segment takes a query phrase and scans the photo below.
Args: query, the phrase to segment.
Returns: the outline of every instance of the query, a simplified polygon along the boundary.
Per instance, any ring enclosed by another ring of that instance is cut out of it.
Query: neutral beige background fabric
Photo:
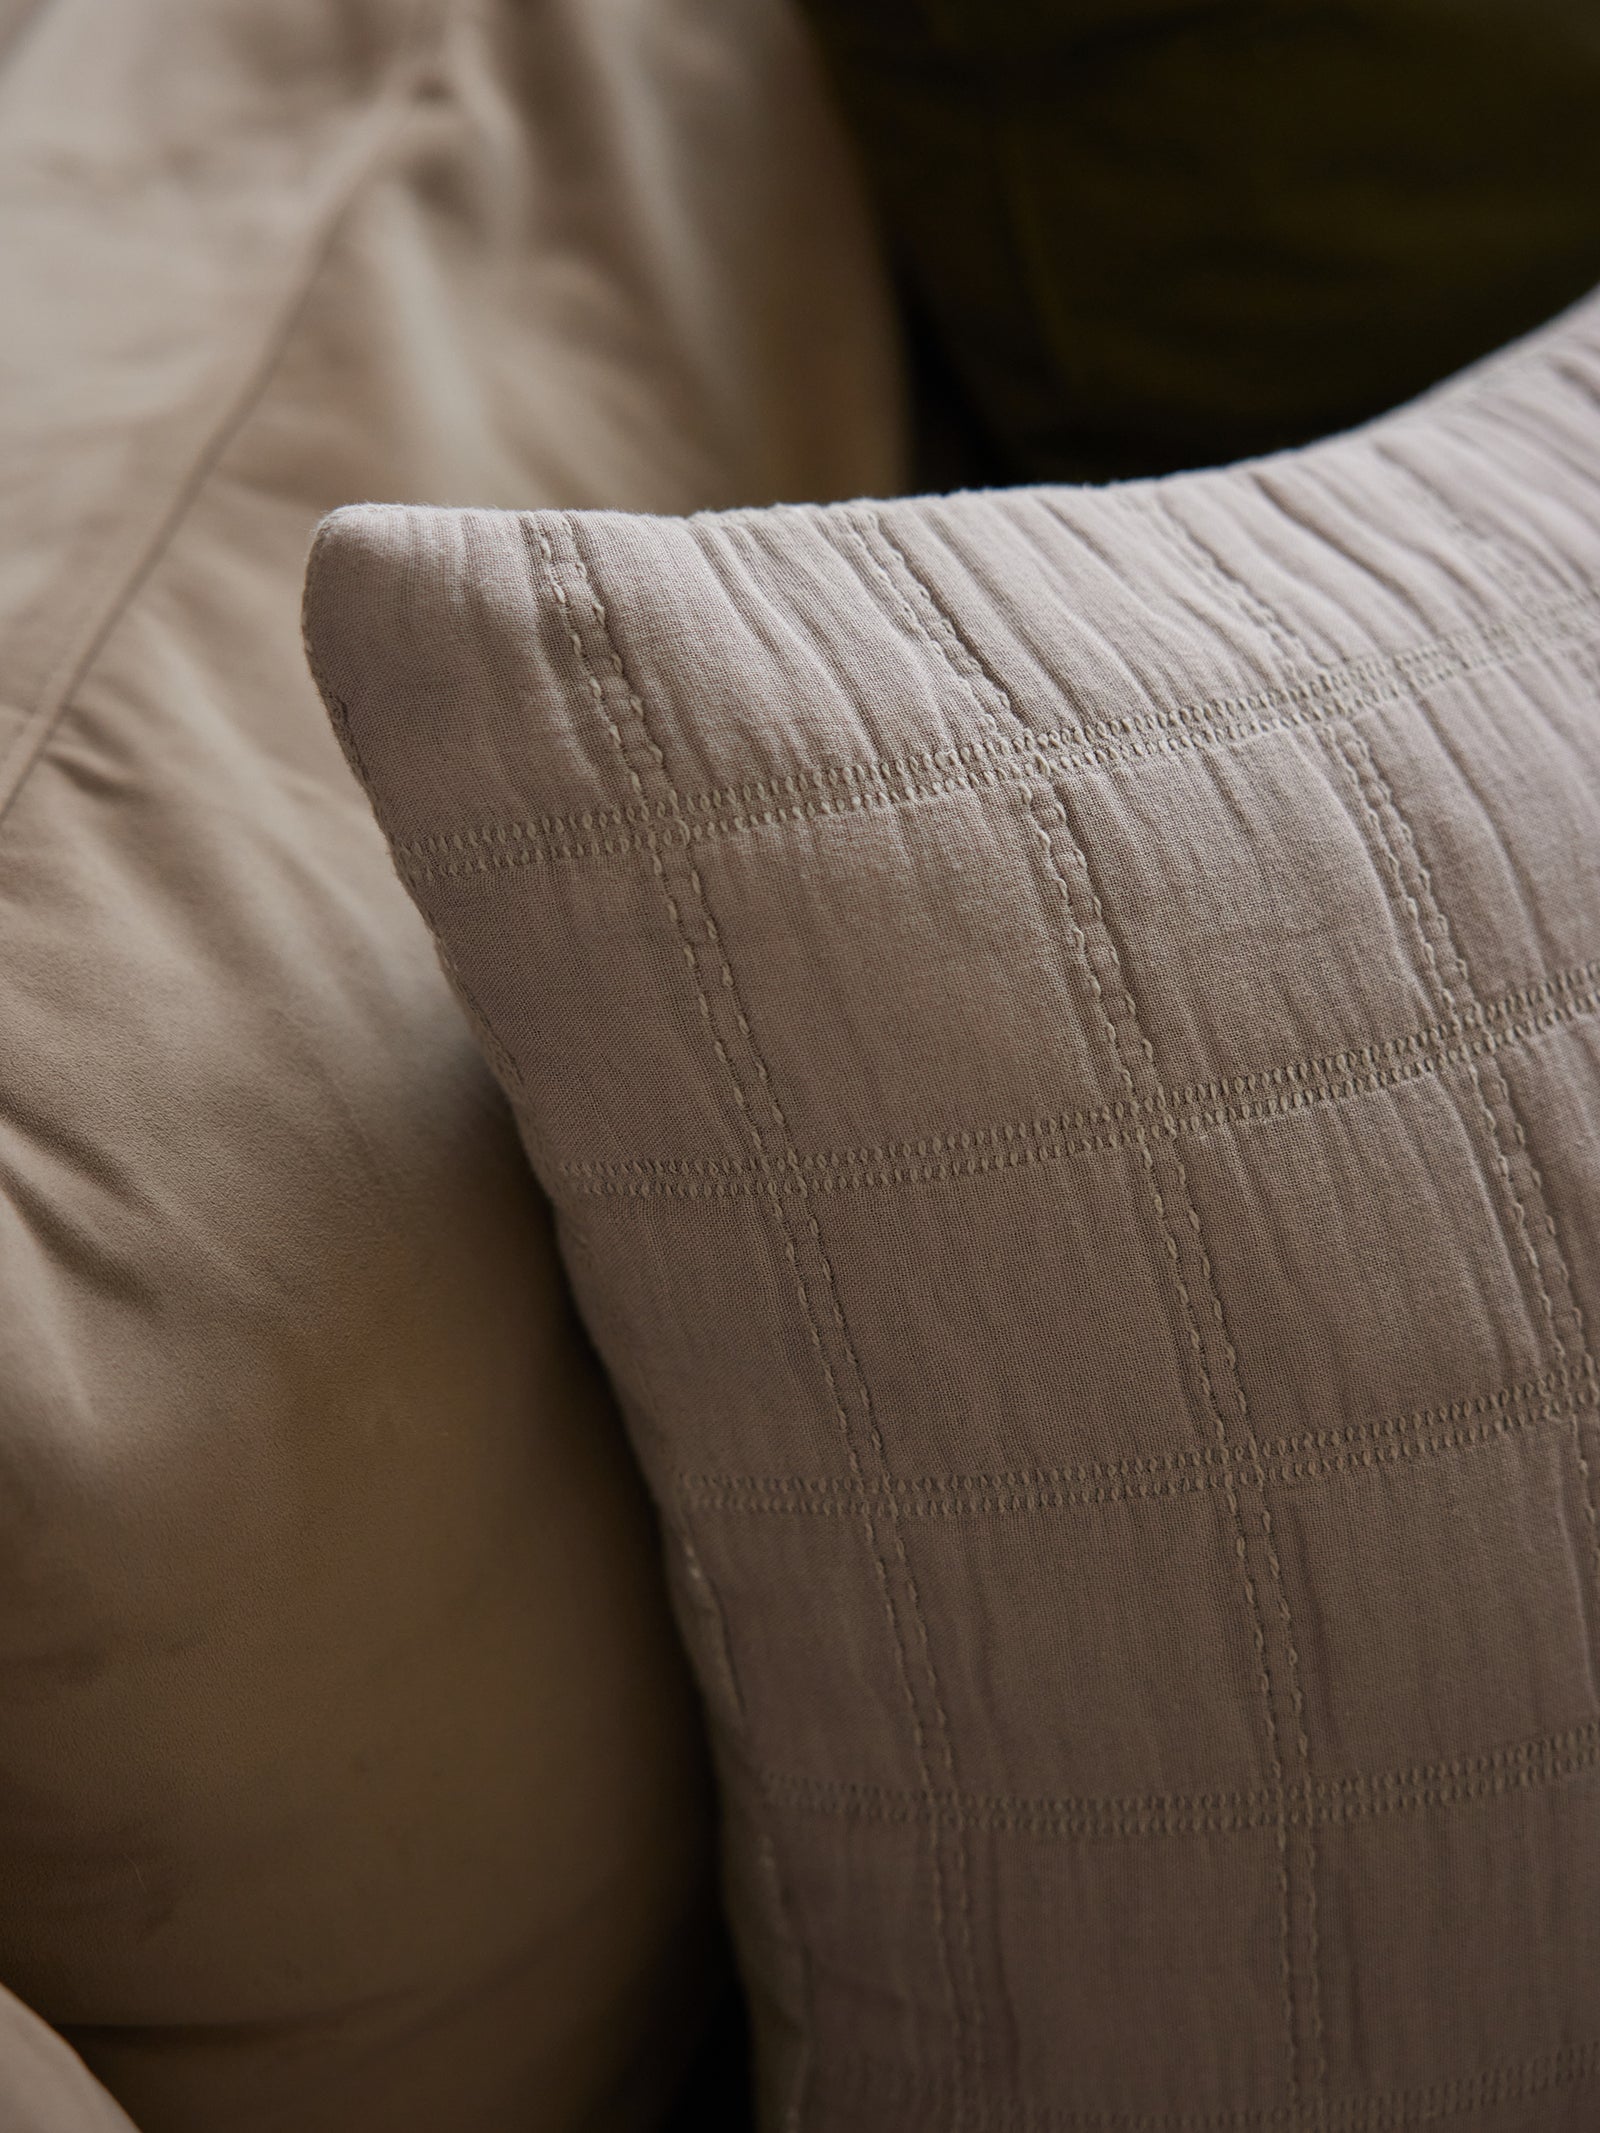
[[[1100,491],[1045,489],[691,519],[356,510],[330,520],[309,573],[308,639],[347,746],[508,1088],[670,1531],[679,1601],[715,1717],[772,2129],[1121,2129],[1581,2133],[1600,2120],[1600,631],[1600,298],[1504,359],[1365,432],[1240,469]]]
[[[654,1545],[606,1405],[568,1324],[546,1226],[511,1129],[318,710],[297,637],[303,556],[318,514],[349,497],[692,506],[852,491],[896,478],[896,369],[870,251],[806,51],[783,8],[744,0],[548,0],[536,7],[351,0],[49,0],[9,16],[0,75],[0,803],[4,992],[0,1118],[0,1973],[74,2040],[150,2133],[508,2133],[644,2117],[691,2018],[704,1865],[699,1754],[656,1588]]]

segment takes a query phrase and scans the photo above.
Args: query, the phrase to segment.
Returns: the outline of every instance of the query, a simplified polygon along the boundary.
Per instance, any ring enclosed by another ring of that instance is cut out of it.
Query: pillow
[[[0,2121],[10,2133],[135,2133],[133,2125],[65,2043],[14,1996],[0,1987]]]
[[[545,6],[46,0],[0,54],[5,393],[0,396],[0,868],[5,1002],[0,1054],[0,1973],[70,2040],[148,2133],[532,2133],[654,2125],[701,2018],[712,1885],[704,1745],[664,1598],[649,1508],[563,1284],[542,1199],[305,674],[297,623],[305,550],[320,515],[351,495],[689,507],[836,492],[897,478],[894,343],[841,148],[791,15],[766,0],[550,0]]]
[[[308,639],[326,700],[556,1205],[563,1249],[663,1513],[680,1611],[715,1729],[771,2128],[1573,2127],[1600,2114],[1600,686],[1600,299],[1430,401],[1296,456],[1103,492],[1041,489],[688,518],[356,508],[329,519],[309,566]]]
[[[1306,441],[1388,409],[1574,301],[1600,277],[1600,43],[1592,0],[1325,0],[1315,7],[1247,0],[807,0],[924,331],[946,354],[1001,479],[1088,480],[1206,464]],[[949,395],[932,401],[948,426]]]

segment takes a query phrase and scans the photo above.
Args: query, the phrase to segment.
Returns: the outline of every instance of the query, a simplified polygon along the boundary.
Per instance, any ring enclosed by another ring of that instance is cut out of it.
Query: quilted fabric
[[[762,2029],[769,2128],[1463,2129],[1576,2133],[1600,2117],[1600,914],[1600,301],[1376,426],[1282,458],[1105,491],[1040,489],[691,518],[360,510],[333,517],[309,575],[309,639],[327,700],[519,1119],[657,1497],[720,1756],[744,1956]]]

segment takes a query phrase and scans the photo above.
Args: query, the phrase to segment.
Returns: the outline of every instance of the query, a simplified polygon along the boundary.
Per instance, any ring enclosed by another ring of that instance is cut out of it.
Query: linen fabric
[[[968,408],[971,458],[1001,480],[1096,480],[1211,464],[1310,440],[1384,412],[1578,299],[1600,276],[1600,16],[1589,0],[1322,0],[1316,7],[1245,0],[806,0],[839,87],[898,262],[953,373],[943,404]]]
[[[326,699],[558,1208],[561,1243],[655,1490],[718,1746],[769,2128],[1458,2128],[1476,2133],[1576,2133],[1600,2112],[1600,709],[1600,302],[1502,358],[1371,429],[1259,464],[1102,491],[1040,489],[689,518],[354,509],[330,518],[310,563],[307,636]]]
[[[0,499],[0,899],[5,997],[0,1069],[0,1973],[73,2042],[148,2133],[512,2133],[653,2123],[697,2021],[711,1893],[703,1746],[660,1586],[657,1540],[611,1407],[566,1300],[545,1214],[507,1117],[329,734],[299,649],[299,585],[317,518],[350,496],[663,508],[844,493],[897,478],[895,350],[862,213],[803,38],[783,7],[741,0],[549,0],[537,7],[329,0],[48,0],[6,11],[0,62]]]
[[[10,1993],[0,1986],[0,2121],[10,2133],[137,2133],[129,2119],[59,2036]]]

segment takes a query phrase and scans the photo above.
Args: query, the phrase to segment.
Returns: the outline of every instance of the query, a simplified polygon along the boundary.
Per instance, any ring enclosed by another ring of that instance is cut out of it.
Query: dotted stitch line
[[[438,833],[394,844],[396,863],[415,881],[462,878],[547,862],[608,857],[651,848],[650,827],[659,823],[667,832],[661,842],[695,842],[761,827],[1026,782],[1049,770],[1115,764],[1244,740],[1375,710],[1439,681],[1471,676],[1543,648],[1595,602],[1587,595],[1554,602],[1515,625],[1499,624],[1331,671],[1335,675],[1372,675],[1367,687],[1342,693],[1316,676],[1294,687],[1219,700],[1213,705],[1130,714],[1087,729],[1052,729],[1020,737],[997,731],[954,747],[861,764],[835,765],[684,797],[676,817],[660,803],[608,808]]]
[[[878,1147],[801,1154],[798,1164],[823,1190],[964,1176],[1131,1144],[1153,1123],[1159,1132],[1193,1133],[1230,1124],[1268,1119],[1410,1083],[1600,1011],[1600,963],[1592,963],[1452,1022],[1355,1050],[1144,1098],[1136,1097],[1053,1119],[1007,1122]],[[688,1198],[759,1190],[763,1172],[741,1158],[684,1157],[565,1161],[559,1167],[588,1196],[661,1193]],[[1226,1089],[1257,1088],[1274,1084],[1282,1090],[1246,1101],[1215,1100]],[[1536,1014],[1516,1011],[1537,996],[1558,1002]],[[1448,1041],[1454,1027],[1481,1032]]]
[[[1504,1441],[1541,1422],[1568,1421],[1600,1406],[1600,1395],[1588,1381],[1573,1382],[1571,1372],[1552,1375],[1442,1408],[1267,1441],[1257,1446],[1260,1461],[1280,1480],[1294,1482]],[[1212,1446],[1191,1449],[1133,1455],[1125,1459],[1024,1472],[905,1477],[882,1484],[906,1516],[1000,1515],[1202,1491],[1220,1484],[1220,1457]],[[685,1502],[704,1510],[789,1515],[860,1516],[864,1500],[844,1477],[797,1477],[684,1472],[677,1482]]]
[[[1520,2099],[1583,2082],[1600,2069],[1599,2041],[1421,2089],[1359,2097],[1330,2098],[1324,2108],[1331,2133],[1400,2133],[1491,2104]],[[1299,2133],[1296,2109],[1286,2105],[1202,2113],[1128,2113],[1112,2110],[1047,2110],[1019,2100],[995,2099],[998,2133],[1243,2133],[1243,2129],[1281,2129],[1281,2133]],[[943,2087],[938,2070],[897,2066],[845,2051],[829,2053],[837,2090],[895,2090],[900,2101],[915,2101],[923,2127],[936,2125]]]
[[[954,1825],[1000,1834],[1069,1840],[1241,1834],[1276,1827],[1281,1811],[1276,1793],[1247,1788],[1187,1794],[1080,1797],[998,1795],[952,1792],[930,1796],[891,1786],[766,1770],[757,1774],[768,1799],[794,1811],[897,1825],[915,1824],[931,1813]],[[1287,1806],[1293,1826],[1330,1826],[1401,1813],[1479,1804],[1485,1800],[1560,1783],[1600,1765],[1600,1719],[1590,1719],[1558,1733],[1475,1756],[1449,1758],[1400,1770],[1312,1780],[1297,1792],[1310,1796]]]

